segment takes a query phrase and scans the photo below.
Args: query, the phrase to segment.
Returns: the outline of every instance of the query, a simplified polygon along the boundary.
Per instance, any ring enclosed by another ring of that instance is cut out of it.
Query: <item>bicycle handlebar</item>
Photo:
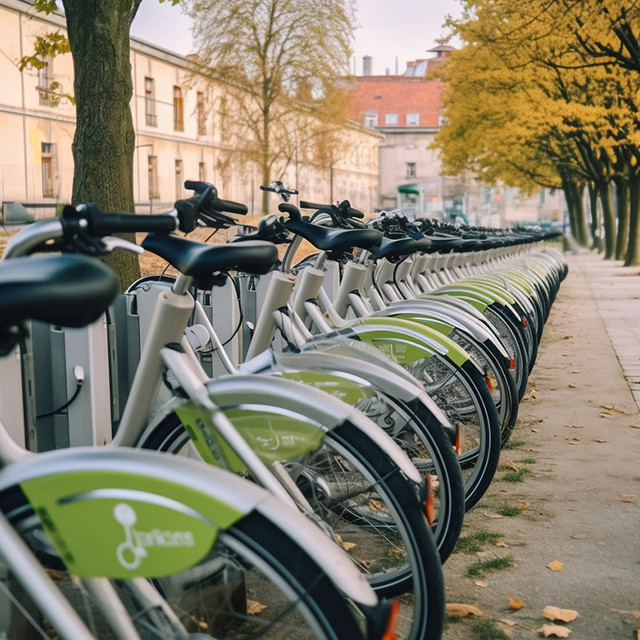
[[[150,215],[103,213],[96,203],[92,203],[82,204],[75,208],[68,205],[63,209],[62,215],[63,225],[65,220],[81,219],[88,222],[88,231],[91,236],[100,237],[120,233],[152,232],[167,233],[176,229],[177,224],[176,217],[169,215]]]

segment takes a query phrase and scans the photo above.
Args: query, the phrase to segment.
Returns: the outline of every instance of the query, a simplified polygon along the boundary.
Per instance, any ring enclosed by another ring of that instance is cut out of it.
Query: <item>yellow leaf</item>
[[[348,551],[356,547],[356,544],[351,542],[347,542],[343,540],[343,539],[339,534],[335,534],[334,537],[336,542],[344,551]]]
[[[635,495],[631,494],[620,494],[619,498],[621,501],[628,502],[634,502],[635,500]]]
[[[518,610],[522,608],[523,608],[524,604],[520,599],[516,598],[510,598],[509,601],[509,605],[512,610]]]
[[[544,617],[552,621],[559,620],[563,622],[570,622],[576,619],[579,615],[577,611],[566,609],[561,609],[557,607],[553,606],[548,606],[543,609],[542,614]]]
[[[570,629],[558,625],[544,624],[538,631],[546,637],[553,636],[561,638],[566,638],[570,635],[571,631]]]
[[[479,587],[483,587],[483,588],[488,586],[488,582],[485,580],[477,580],[473,582],[475,583],[474,584]]]
[[[260,613],[267,608],[267,605],[262,604],[256,601],[248,600],[247,603],[247,615],[256,615]]]
[[[547,565],[548,568],[553,571],[559,571],[563,569],[563,563],[557,560],[554,560]]]
[[[501,515],[496,513],[488,512],[483,512],[483,515],[488,518],[502,518],[505,517]]]
[[[446,603],[446,611],[447,615],[452,616],[464,617],[469,615],[478,616],[482,616],[483,612],[478,608],[472,605],[457,603]]]
[[[370,499],[368,502],[369,509],[371,509],[371,511],[383,512],[387,512],[388,511],[385,506],[381,501],[373,499]]]
[[[640,610],[622,610],[612,609],[613,612],[625,615],[630,615],[634,617],[635,618],[640,618]]]
[[[519,469],[511,460],[500,461],[500,467],[503,468],[509,468],[518,473]]]
[[[520,502],[522,503],[518,503],[517,507],[519,511],[529,510],[529,503],[525,502]]]
[[[501,548],[508,548],[508,545],[504,542],[500,540],[499,540],[495,542],[495,546]]]

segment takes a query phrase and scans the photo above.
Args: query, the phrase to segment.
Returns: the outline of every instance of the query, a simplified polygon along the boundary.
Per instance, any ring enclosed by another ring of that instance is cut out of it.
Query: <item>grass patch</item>
[[[488,544],[504,537],[503,534],[483,530],[479,530],[467,535],[459,537],[454,549],[454,553],[474,553],[479,551]]]
[[[525,458],[519,461],[523,464],[528,464],[530,465],[538,463],[536,458]]]
[[[513,449],[524,445],[527,443],[523,440],[510,440],[504,444],[503,449],[508,449],[506,450]]]
[[[509,640],[509,636],[502,630],[498,627],[495,620],[488,618],[485,618],[475,621],[471,628],[475,638],[479,640]]]
[[[505,474],[502,478],[504,481],[511,482],[523,482],[526,476],[531,473],[531,470],[527,468],[524,468],[517,471],[518,472],[513,472]]]
[[[467,575],[470,577],[480,577],[484,576],[484,573],[488,571],[499,570],[512,566],[514,558],[511,554],[507,556],[499,557],[474,563],[467,568]]]
[[[512,517],[517,515],[522,511],[516,506],[504,505],[495,510],[500,515],[508,517]]]

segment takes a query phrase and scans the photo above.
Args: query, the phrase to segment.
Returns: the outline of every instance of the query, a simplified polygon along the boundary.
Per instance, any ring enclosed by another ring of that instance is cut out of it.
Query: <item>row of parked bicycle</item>
[[[0,348],[6,356],[22,343],[31,320],[78,328],[102,318],[118,294],[113,274],[96,257],[117,248],[139,249],[110,235],[122,232],[147,232],[141,247],[165,259],[180,275],[143,277],[125,292],[127,314],[139,317],[140,351],[120,347],[116,355],[136,371],[126,385],[126,398],[111,443],[34,453],[18,445],[0,424],[0,551],[5,569],[0,626],[9,638],[231,638],[440,639],[444,620],[443,563],[456,545],[465,513],[482,497],[496,472],[501,448],[512,433],[548,313],[568,268],[560,253],[544,245],[549,235],[539,230],[503,231],[461,228],[387,213],[369,221],[346,201],[336,206],[289,202],[296,193],[277,182],[263,188],[280,195],[279,214],[264,217],[253,232],[235,235],[228,243],[202,244],[185,237],[198,226],[233,228],[245,205],[220,199],[213,185],[187,181],[194,197],[177,202],[172,212],[155,216],[105,214],[94,204],[65,207],[60,218],[35,223],[14,236],[0,263]],[[220,314],[234,315],[235,331],[225,345],[215,331]],[[304,240],[316,249],[296,264],[295,256]],[[394,596],[413,592],[412,604],[400,606]],[[238,301],[229,309],[229,290]]]

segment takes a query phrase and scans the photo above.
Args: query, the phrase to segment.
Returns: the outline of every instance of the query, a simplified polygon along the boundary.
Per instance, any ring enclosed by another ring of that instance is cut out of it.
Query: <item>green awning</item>
[[[407,185],[401,185],[396,188],[399,193],[408,194],[419,195],[423,192],[423,188],[418,185],[414,184]]]

